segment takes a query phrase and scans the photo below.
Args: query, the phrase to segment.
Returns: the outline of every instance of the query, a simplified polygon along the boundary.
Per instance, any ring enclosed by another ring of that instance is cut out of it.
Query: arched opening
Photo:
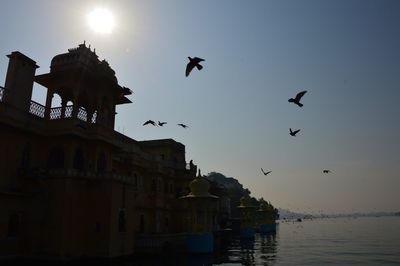
[[[8,231],[7,236],[11,238],[15,238],[18,237],[20,229],[20,217],[19,215],[14,213],[10,215],[8,225]]]
[[[73,168],[81,171],[84,170],[84,163],[85,163],[84,159],[84,155],[82,150],[79,146],[75,151],[73,162]]]
[[[98,157],[97,160],[97,172],[102,173],[106,172],[107,168],[107,163],[106,156],[104,152],[101,152]]]
[[[140,215],[139,227],[139,231],[140,233],[144,233],[145,229],[145,218],[143,214]]]
[[[28,169],[30,167],[31,149],[31,145],[32,144],[28,143],[27,144],[26,143],[22,152],[21,164],[21,168],[23,169]]]
[[[118,232],[126,232],[126,213],[125,209],[120,209],[118,215]]]
[[[64,168],[64,151],[62,147],[54,147],[50,152],[48,158],[48,168],[51,169]]]

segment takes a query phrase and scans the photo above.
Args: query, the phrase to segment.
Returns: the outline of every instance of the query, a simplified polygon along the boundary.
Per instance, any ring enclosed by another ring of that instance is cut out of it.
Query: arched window
[[[50,151],[48,159],[48,167],[49,169],[64,168],[64,151],[62,147],[55,147]]]
[[[77,148],[75,151],[73,162],[73,168],[79,170],[84,170],[84,157],[83,152],[81,148]]]
[[[118,232],[126,232],[126,213],[125,209],[120,209],[118,215]]]
[[[139,231],[140,233],[144,233],[145,229],[145,218],[143,214],[140,215]]]
[[[151,191],[155,192],[157,189],[156,179],[155,181],[154,177],[151,182]]]
[[[24,147],[22,154],[21,163],[21,168],[24,169],[28,169],[30,166],[31,148],[31,144],[29,143],[27,143]]]
[[[20,218],[18,214],[11,214],[9,218],[8,228],[8,232],[7,236],[11,238],[15,238],[18,237],[20,229]]]
[[[106,156],[104,152],[101,152],[98,157],[97,160],[97,171],[100,172],[105,172],[107,168],[107,163]]]

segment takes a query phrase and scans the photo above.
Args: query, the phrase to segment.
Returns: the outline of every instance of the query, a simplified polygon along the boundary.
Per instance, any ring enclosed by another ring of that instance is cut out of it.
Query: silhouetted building
[[[187,191],[189,182],[195,177],[197,166],[187,167],[185,157],[185,146],[171,139],[148,141],[136,141],[114,130],[116,105],[130,103],[128,97],[132,90],[119,85],[114,72],[105,60],[100,61],[94,51],[82,44],[52,59],[49,73],[35,76],[36,62],[19,52],[11,52],[4,89],[0,88],[0,256],[36,256],[64,258],[86,256],[111,257],[132,254],[142,239],[151,235],[182,233],[181,203],[177,199]],[[31,99],[34,81],[47,88],[46,104],[42,105]],[[61,98],[61,106],[54,107],[52,101],[55,94]]]

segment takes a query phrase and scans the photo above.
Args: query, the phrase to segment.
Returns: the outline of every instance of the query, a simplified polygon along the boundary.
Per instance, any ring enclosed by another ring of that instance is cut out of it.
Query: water
[[[400,265],[400,217],[365,217],[363,218],[343,218],[306,220],[302,222],[288,222],[280,223],[276,234],[267,236],[256,235],[255,241],[242,241],[238,239],[233,242],[219,263],[214,261],[214,265],[327,265]]]
[[[218,254],[202,255],[176,255],[168,254],[153,256],[136,256],[128,260],[118,261],[91,261],[70,264],[72,266],[158,266],[160,265],[179,266],[188,265],[192,266],[213,265],[236,266],[241,265],[299,265],[303,266],[322,265],[400,265],[400,217],[365,217],[363,218],[342,218],[305,220],[301,222],[283,222],[279,223],[276,234],[263,236],[256,234],[255,240],[246,240],[234,239],[229,246]],[[50,262],[40,264],[43,266],[70,265]]]

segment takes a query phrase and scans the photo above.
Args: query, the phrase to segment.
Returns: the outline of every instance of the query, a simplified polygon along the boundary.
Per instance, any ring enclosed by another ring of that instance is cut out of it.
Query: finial
[[[85,45],[86,42],[85,39],[83,44]]]
[[[201,169],[199,167],[198,176],[199,177],[201,177]]]

